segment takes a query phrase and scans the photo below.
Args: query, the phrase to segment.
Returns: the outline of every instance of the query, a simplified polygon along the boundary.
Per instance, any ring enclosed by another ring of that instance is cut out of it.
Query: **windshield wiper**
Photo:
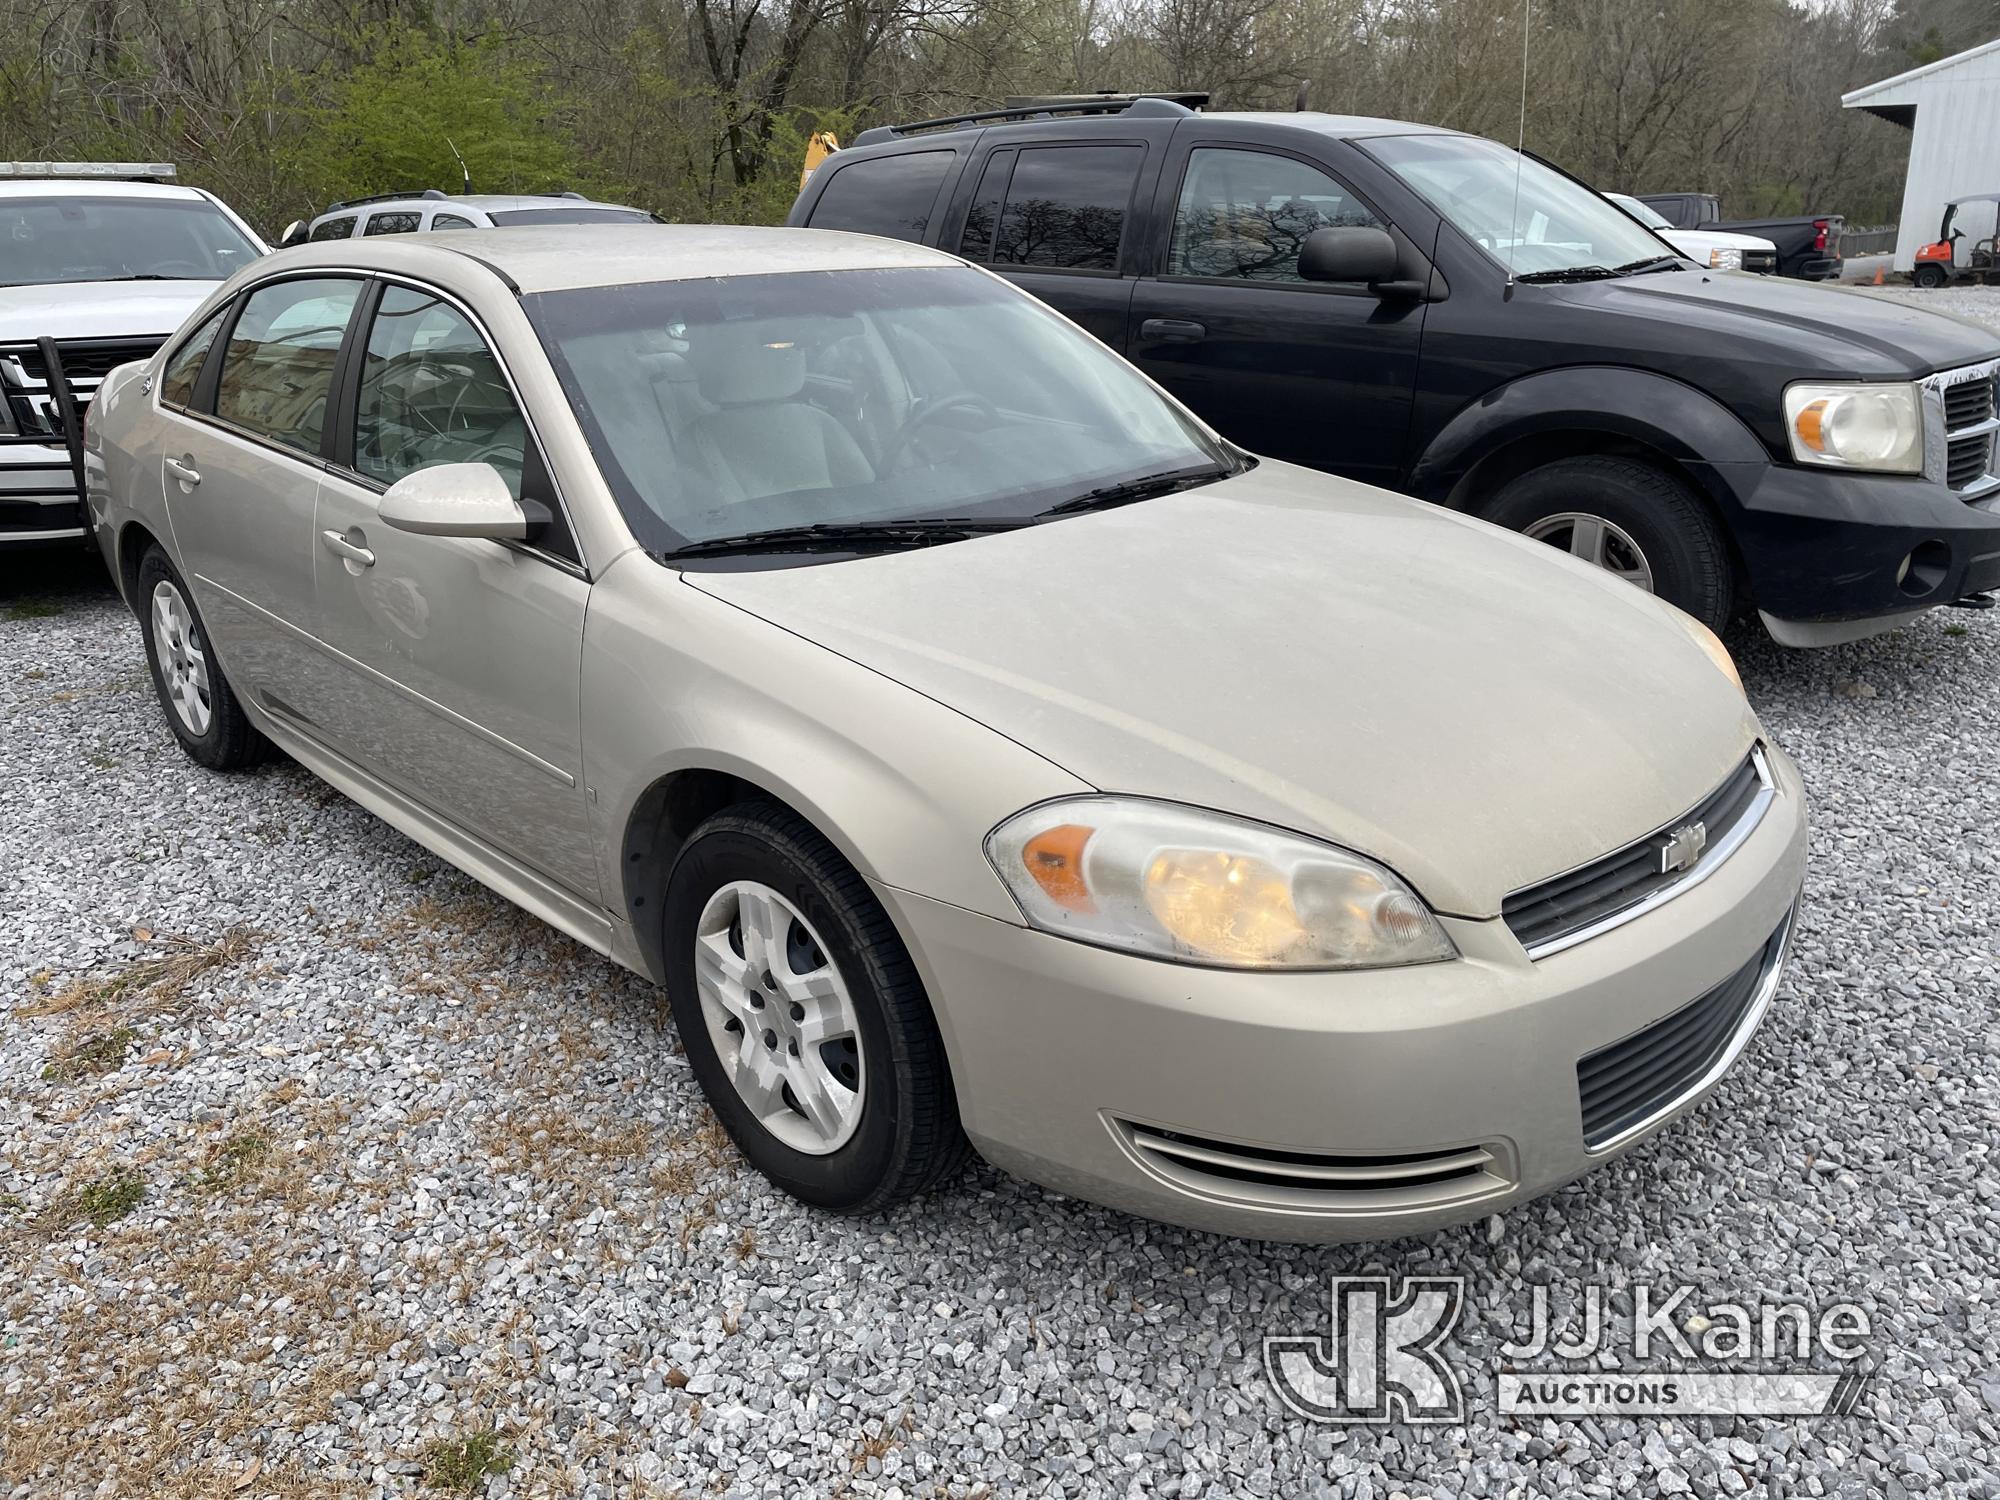
[[[1199,486],[1232,475],[1236,470],[1219,463],[1156,473],[1097,487],[1037,513],[1039,517],[1050,517],[1108,508]]]
[[[1535,271],[1516,275],[1515,280],[1522,283],[1578,282],[1591,280],[1615,278],[1622,272],[1600,265],[1593,264],[1551,270]]]
[[[1627,275],[1642,274],[1682,268],[1683,260],[1679,255],[1663,255],[1644,258],[1615,268],[1615,274],[1622,276]]]
[[[1019,517],[1003,519],[979,518],[919,518],[900,521],[808,524],[696,540],[653,554],[658,561],[671,561],[700,556],[815,550],[850,550],[861,547],[915,547],[965,539],[972,536],[1015,529],[1032,523]]]

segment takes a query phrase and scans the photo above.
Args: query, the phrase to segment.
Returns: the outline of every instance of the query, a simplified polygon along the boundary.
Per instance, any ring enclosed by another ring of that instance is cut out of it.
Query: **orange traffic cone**
[[[1886,281],[1885,272],[1885,268],[1878,266],[1873,285],[1878,286],[1884,286]]]

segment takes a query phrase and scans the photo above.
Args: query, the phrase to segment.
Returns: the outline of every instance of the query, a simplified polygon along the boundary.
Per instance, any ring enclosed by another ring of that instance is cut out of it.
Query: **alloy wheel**
[[[1648,592],[1654,592],[1654,574],[1644,551],[1627,531],[1603,517],[1580,512],[1561,512],[1544,517],[1524,529],[1525,536],[1568,551],[1572,556],[1602,568]]]
[[[168,697],[184,728],[198,739],[207,734],[214,713],[209,665],[200,629],[185,598],[173,582],[160,581],[152,593],[153,650]]]
[[[846,983],[817,933],[796,906],[773,888],[755,881],[736,881],[719,888],[705,904],[694,937],[696,986],[711,1042],[734,1088],[761,1124],[779,1142],[801,1153],[826,1156],[848,1143],[860,1121],[867,1083],[854,1004]]]

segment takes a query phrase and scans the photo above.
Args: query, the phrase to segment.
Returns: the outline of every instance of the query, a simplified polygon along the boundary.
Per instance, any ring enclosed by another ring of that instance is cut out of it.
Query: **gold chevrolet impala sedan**
[[[821,232],[648,225],[452,233],[314,244],[261,259],[221,286],[152,360],[113,372],[89,409],[84,453],[92,525],[142,631],[166,724],[200,765],[228,771],[276,746],[390,824],[559,928],[664,985],[694,1074],[743,1154],[787,1192],[830,1211],[870,1212],[950,1178],[973,1149],[1019,1176],[1132,1212],[1238,1235],[1311,1242],[1403,1234],[1506,1208],[1610,1159],[1702,1100],[1744,1050],[1778,988],[1802,872],[1806,820],[1798,771],[1759,726],[1723,647],[1692,619],[1609,574],[1469,517],[1241,452],[1075,326],[980,268],[901,242]]]

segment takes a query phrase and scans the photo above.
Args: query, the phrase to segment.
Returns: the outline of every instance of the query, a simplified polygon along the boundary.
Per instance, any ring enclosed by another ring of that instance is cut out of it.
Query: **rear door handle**
[[[164,459],[165,470],[182,484],[191,487],[198,485],[201,481],[201,475],[193,466],[191,459],[179,459],[169,456]]]
[[[360,568],[374,566],[375,554],[369,549],[349,541],[341,531],[328,529],[321,532],[322,542],[327,551]]]
[[[1141,322],[1139,333],[1142,340],[1178,343],[1197,343],[1205,338],[1206,329],[1201,323],[1188,320],[1152,318]]]

